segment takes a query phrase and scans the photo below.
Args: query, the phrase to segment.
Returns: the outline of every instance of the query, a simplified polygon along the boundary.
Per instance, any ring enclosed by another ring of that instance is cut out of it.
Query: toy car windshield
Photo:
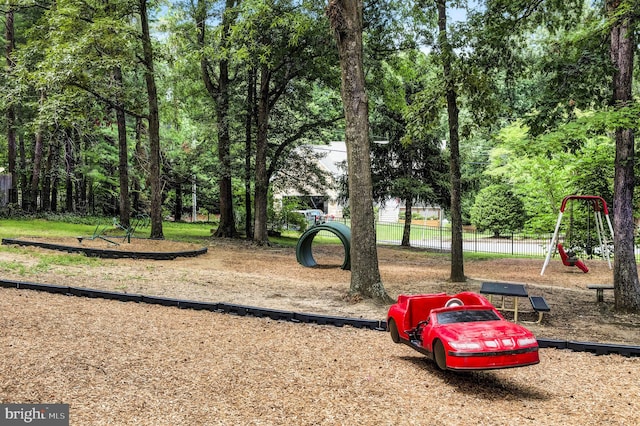
[[[492,321],[500,319],[493,310],[459,310],[457,311],[453,311],[438,313],[437,316],[438,323],[445,324],[467,322]]]

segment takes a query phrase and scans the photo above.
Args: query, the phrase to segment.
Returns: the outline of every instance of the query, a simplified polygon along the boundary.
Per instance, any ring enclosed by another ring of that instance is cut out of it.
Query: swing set
[[[565,210],[569,201],[576,200],[584,200],[589,207],[593,210],[594,214],[595,227],[602,258],[607,260],[609,268],[611,269],[610,250],[610,243],[613,239],[614,231],[609,216],[608,208],[604,199],[600,196],[582,195],[571,195],[565,197],[562,202],[555,229],[553,236],[549,244],[545,261],[542,268],[540,275],[543,275],[553,253],[557,250],[564,265],[567,266],[574,266],[586,273],[590,271],[583,261],[578,258],[570,241],[568,250],[558,241],[559,237],[559,231]],[[588,240],[584,251],[589,255],[593,255],[593,248],[590,242],[590,221],[588,215],[587,230]],[[611,240],[608,241],[604,226],[603,215],[606,220],[608,227]],[[573,210],[571,210],[571,218],[569,236],[569,240],[572,236],[573,218]],[[571,206],[573,209],[573,202]]]

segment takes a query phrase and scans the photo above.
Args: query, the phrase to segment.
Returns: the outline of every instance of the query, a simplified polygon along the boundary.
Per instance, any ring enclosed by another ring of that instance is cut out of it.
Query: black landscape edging
[[[267,317],[273,320],[293,321],[294,319],[295,313],[290,311],[286,311],[271,309],[267,309],[252,307],[247,307],[247,314],[253,316],[261,318]]]
[[[140,302],[150,304],[155,304],[168,307],[180,307],[180,300],[178,299],[160,297],[154,296],[150,296],[142,295]]]
[[[170,252],[138,252],[91,248],[70,246],[41,242],[12,239],[2,239],[2,245],[10,245],[31,246],[54,250],[63,251],[71,253],[83,253],[88,257],[93,257],[113,259],[125,259],[158,260],[173,260],[179,257],[195,257],[207,253],[207,247],[203,247],[199,249],[190,251]]]
[[[568,349],[577,352],[589,352],[598,355],[618,354],[625,356],[640,356],[640,346],[630,345],[622,345],[586,342],[580,342],[565,340],[538,339],[538,343],[540,348]]]
[[[204,302],[116,292],[93,289],[52,285],[0,279],[0,287],[42,291],[50,293],[92,298],[98,298],[128,302],[155,304],[183,309],[206,310],[216,312],[234,314],[240,316],[267,317],[273,320],[280,320],[304,323],[311,323],[341,327],[346,325],[354,327],[382,331],[386,331],[386,321],[382,321],[312,314],[261,308],[234,304]],[[629,357],[634,356],[640,356],[640,346],[628,345],[621,345],[540,338],[538,342],[540,348],[568,349],[577,352],[589,352],[598,355],[616,354]]]
[[[567,349],[567,345],[568,341],[564,340],[544,339],[538,339],[538,344],[540,348],[548,348],[563,349]]]
[[[219,304],[214,302],[205,302],[186,300],[180,300],[178,307],[182,309],[205,310],[216,312],[219,312]]]
[[[640,346],[622,345],[613,345],[597,343],[569,341],[567,345],[568,349],[581,352],[590,352],[599,355],[617,354],[625,356],[640,356]]]
[[[70,294],[70,287],[66,286],[62,286],[36,283],[26,282],[10,280],[0,280],[0,287],[9,288],[23,289],[34,290],[57,294]]]
[[[119,292],[113,292],[102,290],[85,288],[77,287],[69,287],[69,294],[74,296],[92,298],[98,298],[110,300],[115,300],[123,302],[141,302],[143,296],[136,294],[125,293]]]

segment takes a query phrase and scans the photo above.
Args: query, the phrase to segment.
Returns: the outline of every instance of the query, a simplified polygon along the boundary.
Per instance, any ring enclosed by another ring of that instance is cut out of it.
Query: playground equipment
[[[139,214],[131,222],[129,227],[125,227],[118,222],[117,218],[114,217],[111,225],[98,224],[95,229],[92,235],[88,237],[82,236],[77,237],[79,243],[81,244],[83,240],[91,240],[100,239],[116,246],[120,244],[109,238],[119,238],[112,236],[106,235],[106,232],[111,229],[116,228],[123,230],[125,233],[123,237],[122,242],[130,243],[132,235],[135,233],[136,229],[149,226],[149,216],[145,214]]]
[[[563,264],[567,266],[576,266],[584,272],[588,272],[588,268],[575,254],[571,249],[567,250],[558,241],[559,230],[567,203],[572,200],[585,200],[589,206],[593,209],[595,222],[595,227],[602,258],[607,260],[609,268],[611,269],[611,265],[609,243],[613,240],[614,232],[609,216],[607,204],[603,198],[599,196],[583,195],[571,195],[565,197],[562,202],[553,236],[549,244],[546,257],[540,275],[543,275],[553,253],[556,247],[561,257]],[[608,240],[604,229],[603,214],[607,223],[611,240]],[[592,247],[586,247],[590,251]]]
[[[131,242],[131,237],[135,232],[137,228],[144,227],[148,227],[150,220],[149,216],[145,214],[140,214],[135,217],[130,223],[130,227],[125,227],[118,222],[116,218],[113,218],[113,226],[122,230],[126,232],[123,238],[123,242],[126,240],[128,244]]]
[[[587,266],[576,256],[575,252],[572,251],[566,252],[562,244],[558,243],[557,245],[557,249],[560,255],[562,261],[565,266],[576,266],[585,273],[589,271]]]
[[[340,269],[346,270],[350,270],[351,263],[350,256],[351,230],[348,226],[339,222],[327,222],[322,224],[314,226],[305,231],[298,241],[296,248],[296,253],[297,261],[302,265],[306,267],[316,267],[317,263],[313,256],[312,249],[312,244],[313,240],[318,233],[322,231],[327,231],[335,235],[339,238],[343,245],[345,253],[345,259]]]
[[[113,241],[105,236],[105,233],[109,227],[109,225],[104,225],[98,224],[93,232],[92,236],[88,237],[84,236],[80,236],[76,237],[81,245],[83,240],[91,240],[100,239],[116,246],[120,244],[114,241]]]

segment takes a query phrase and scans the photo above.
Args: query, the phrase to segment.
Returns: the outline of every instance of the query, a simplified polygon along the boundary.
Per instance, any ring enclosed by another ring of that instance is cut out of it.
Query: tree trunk
[[[268,143],[269,95],[270,73],[268,65],[264,64],[261,66],[260,79],[260,85],[258,97],[258,109],[255,172],[255,184],[254,207],[255,216],[253,241],[260,245],[264,245],[269,243],[267,231],[268,180],[267,163],[266,165],[267,157]]]
[[[362,0],[329,0],[327,11],[337,45],[340,61],[342,81],[341,90],[346,122],[345,130],[349,181],[349,202],[351,213],[351,278],[350,293],[390,303],[390,298],[385,291],[380,275],[377,254],[375,220],[373,206],[373,188],[371,174],[368,109],[368,100],[366,92],[363,65],[362,22],[363,4]]]
[[[55,149],[51,169],[51,184],[50,207],[50,211],[57,212],[58,208],[58,186],[60,182],[59,171],[61,151],[61,145],[59,140],[55,145]],[[70,129],[65,136],[65,139],[70,138],[72,132]]]
[[[81,169],[86,169],[86,165],[85,158],[80,154],[76,154],[75,150],[70,153],[74,165],[72,169],[75,194],[73,198],[75,201],[75,211],[81,210],[82,212],[95,214],[95,204],[92,179],[85,174],[77,171]],[[76,133],[76,138],[69,141],[71,147],[75,146],[80,147],[84,145],[84,152],[89,152],[91,145],[91,139],[80,134]],[[79,148],[77,151],[82,152]]]
[[[56,153],[58,146],[58,138],[56,138],[54,143],[50,144],[44,169],[42,182],[41,201],[42,210],[49,213],[51,205],[51,189],[52,181],[51,177],[53,173],[54,157]]]
[[[69,213],[74,211],[73,206],[74,206],[73,199],[73,190],[74,182],[73,178],[75,170],[75,158],[73,152],[73,142],[71,137],[67,137],[65,140],[64,150],[65,160],[65,172],[66,177],[65,186],[65,211]]]
[[[218,132],[218,156],[220,163],[218,186],[219,186],[220,218],[218,227],[214,235],[217,237],[236,237],[236,231],[233,207],[232,179],[229,126],[228,110],[229,106],[228,81],[228,61],[220,61],[219,65],[220,69],[219,83],[220,91],[216,104]]]
[[[11,187],[9,191],[9,203],[18,203],[18,175],[16,166],[17,162],[16,137],[16,132],[15,125],[16,127],[15,109],[12,105],[8,105],[6,113],[7,127],[8,169],[11,176]]]
[[[155,80],[153,53],[148,20],[146,0],[140,0],[140,10],[142,33],[142,42],[144,54],[145,78],[147,88],[149,111],[148,117],[149,127],[148,131],[150,154],[150,170],[151,204],[150,209],[151,229],[150,238],[155,239],[164,239],[162,224],[162,192],[160,168],[161,159],[160,154],[159,117],[157,90]]]
[[[8,162],[8,171],[11,175],[12,180],[11,187],[9,191],[9,203],[18,203],[18,175],[16,167],[17,163],[16,134],[16,120],[15,107],[11,104],[6,105],[7,134]],[[14,12],[10,7],[5,14],[5,20],[6,58],[9,76],[15,67],[12,57],[15,44],[14,23]]]
[[[29,209],[34,212],[38,210],[38,196],[40,184],[40,176],[42,169],[42,161],[44,148],[43,137],[43,130],[41,125],[37,131],[35,137],[35,143],[33,157],[33,164],[29,195]],[[44,102],[45,96],[43,91],[40,98],[41,105]]]
[[[231,144],[229,130],[229,86],[230,82],[228,69],[229,61],[225,59],[219,60],[218,93],[216,105],[218,131],[218,155],[220,163],[219,189],[220,201],[220,220],[218,228],[214,235],[218,237],[237,237],[234,214],[233,204],[232,181],[231,153],[230,148]],[[227,0],[222,21],[221,47],[228,50],[231,25],[234,19],[232,14],[228,13],[235,5],[236,0]]]
[[[447,36],[446,0],[436,0],[438,15],[438,23],[439,33],[438,38],[443,66],[443,73],[445,81],[449,132],[450,158],[451,207],[451,226],[452,230],[451,251],[451,270],[450,281],[455,282],[463,282],[467,279],[464,274],[463,246],[462,235],[461,192],[461,181],[458,122],[459,110],[457,106],[457,96],[452,68],[453,51]]]
[[[141,204],[140,194],[142,190],[142,186],[140,180],[140,176],[144,176],[144,173],[146,161],[143,161],[145,156],[142,142],[143,124],[143,120],[139,118],[136,118],[135,137],[136,145],[135,143],[134,162],[138,174],[134,174],[132,186],[133,187],[132,206],[133,211],[140,215],[144,210]]]
[[[182,179],[176,176],[174,181],[175,183],[175,194],[174,217],[174,221],[182,221],[183,199],[183,184]]]
[[[104,213],[109,216],[114,216],[119,214],[119,200],[117,196],[117,187],[106,182],[99,186],[104,187],[107,191],[101,204],[101,208]],[[107,176],[115,176],[117,173],[117,166],[111,162],[110,162],[104,166],[104,171]],[[104,140],[117,151],[117,141],[110,135],[105,135]]]
[[[614,218],[614,288],[616,309],[625,311],[640,312],[640,285],[634,251],[633,197],[635,184],[634,167],[635,163],[634,152],[634,135],[631,129],[618,128],[615,133],[616,147],[613,214]],[[609,18],[616,20],[611,29],[610,52],[614,70],[613,83],[613,103],[618,108],[628,106],[632,103],[632,76],[635,44],[634,39],[634,10],[630,9],[620,16],[614,16],[623,7],[627,6],[623,0],[607,0],[607,11]]]
[[[254,114],[254,106],[256,95],[256,68],[251,68],[248,73],[246,114],[245,123],[245,205],[245,226],[247,239],[253,239],[253,226],[252,215],[251,192],[251,183],[252,171],[251,167],[252,149],[252,126]]]
[[[410,247],[410,235],[412,220],[412,211],[413,199],[409,196],[405,201],[405,215],[404,222],[403,235],[401,245],[406,247]]]
[[[412,209],[414,200],[412,192],[409,190],[405,192],[405,214],[403,232],[401,246],[410,247],[410,238],[412,222]],[[411,151],[403,148],[401,156],[401,169],[404,176],[412,176],[412,171],[414,162]]]
[[[27,171],[27,166],[26,153],[24,139],[23,135],[19,133],[18,140],[18,144],[20,159],[20,186],[22,194],[21,206],[23,210],[27,211],[29,207],[29,193]]]
[[[119,221],[121,225],[127,229],[130,225],[130,209],[129,186],[129,171],[128,151],[126,117],[122,104],[123,86],[122,72],[120,66],[114,67],[114,78],[115,82],[118,87],[117,91],[116,100],[117,107],[115,108],[118,134],[118,150],[119,162],[118,166],[119,180]]]
[[[214,235],[218,237],[233,237],[237,236],[233,209],[232,176],[229,124],[229,86],[230,82],[228,69],[229,61],[224,58],[219,59],[217,84],[214,83],[209,71],[210,63],[204,56],[201,60],[201,70],[204,83],[208,93],[215,100],[217,121],[218,141],[218,156],[220,167],[218,180],[220,203],[220,216],[219,225]],[[231,29],[231,25],[235,19],[235,15],[230,12],[236,4],[236,0],[225,0],[225,10],[222,17],[222,27],[220,45],[222,50],[226,50],[229,46],[229,40]],[[206,22],[206,3],[202,0],[198,0],[196,18],[198,30],[198,42],[201,49],[205,48]]]

